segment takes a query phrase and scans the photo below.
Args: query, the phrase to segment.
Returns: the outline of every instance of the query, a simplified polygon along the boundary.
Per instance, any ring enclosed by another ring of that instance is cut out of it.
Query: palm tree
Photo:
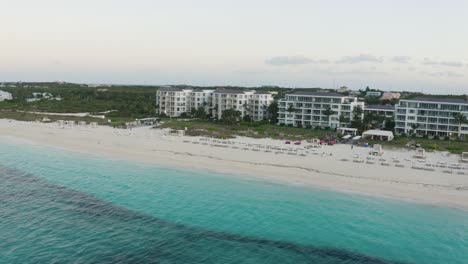
[[[336,112],[329,107],[327,108],[323,111],[323,113],[326,117],[327,115],[328,126],[330,126],[330,116],[336,113]]]
[[[418,127],[419,127],[419,124],[417,123],[413,123],[412,125],[411,123],[412,133],[414,135],[415,135]]]
[[[212,112],[211,114],[214,118],[218,119],[218,109],[219,107],[217,103],[212,109],[211,112]]]
[[[248,112],[248,114],[250,121],[250,126],[252,126],[253,118],[253,114],[251,115],[252,108],[251,105],[249,105],[246,101],[243,105],[243,109],[247,112]]]
[[[350,118],[346,117],[342,114],[339,116],[340,127],[342,123],[347,124],[350,122]]]
[[[296,111],[296,109],[292,106],[294,105],[290,104],[286,111],[290,113],[292,113]]]
[[[460,138],[461,134],[461,128],[462,124],[468,124],[468,118],[462,113],[456,113],[453,117],[458,125],[458,135]]]
[[[357,107],[355,107],[352,112],[353,112],[353,117],[351,121],[351,127],[355,128],[361,131],[363,130],[363,124],[362,119],[363,109],[359,106]]]

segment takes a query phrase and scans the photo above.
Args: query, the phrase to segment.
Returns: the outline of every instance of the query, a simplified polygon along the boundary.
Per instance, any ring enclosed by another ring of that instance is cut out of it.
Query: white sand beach
[[[40,145],[57,147],[76,152],[102,156],[106,158],[132,160],[164,166],[186,169],[198,169],[243,176],[280,183],[382,197],[393,198],[441,206],[449,206],[468,210],[468,163],[460,163],[460,156],[441,152],[426,153],[426,159],[414,158],[415,150],[385,150],[383,156],[369,156],[370,148],[356,147],[351,149],[350,145],[325,146],[321,148],[305,150],[303,146],[285,145],[283,141],[268,139],[236,138],[228,142],[211,141],[198,137],[177,136],[167,135],[163,130],[146,127],[131,130],[115,129],[103,126],[93,128],[76,126],[72,127],[60,127],[54,123],[33,123],[0,119],[0,137]],[[252,144],[262,144],[264,147]]]

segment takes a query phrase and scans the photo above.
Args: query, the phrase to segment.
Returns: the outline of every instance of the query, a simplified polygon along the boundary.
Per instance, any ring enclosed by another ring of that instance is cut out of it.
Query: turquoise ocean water
[[[251,180],[247,178],[194,171],[163,168],[143,164],[104,159],[50,148],[8,143],[7,138],[0,138],[0,263],[351,263],[468,263],[468,212],[459,210],[294,187]]]

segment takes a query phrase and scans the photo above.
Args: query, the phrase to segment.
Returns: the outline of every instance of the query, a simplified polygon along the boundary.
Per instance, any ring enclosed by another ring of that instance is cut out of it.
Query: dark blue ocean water
[[[157,167],[128,162],[108,160],[47,148],[7,143],[0,139],[0,263],[351,263],[468,263],[468,213],[457,210],[280,185],[256,181],[241,177]]]

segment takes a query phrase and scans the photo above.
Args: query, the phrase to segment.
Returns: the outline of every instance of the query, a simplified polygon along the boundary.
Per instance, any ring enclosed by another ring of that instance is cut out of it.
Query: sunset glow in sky
[[[276,1],[272,0],[173,0],[169,1],[149,0],[41,0],[0,0],[0,33],[1,37],[0,56],[0,81],[60,81],[92,83],[224,85],[240,85],[244,86],[275,85],[294,87],[338,87],[344,85],[357,89],[369,86],[385,90],[406,90],[439,93],[468,93],[468,1],[464,0],[378,0],[329,0],[325,1],[301,0]]]

